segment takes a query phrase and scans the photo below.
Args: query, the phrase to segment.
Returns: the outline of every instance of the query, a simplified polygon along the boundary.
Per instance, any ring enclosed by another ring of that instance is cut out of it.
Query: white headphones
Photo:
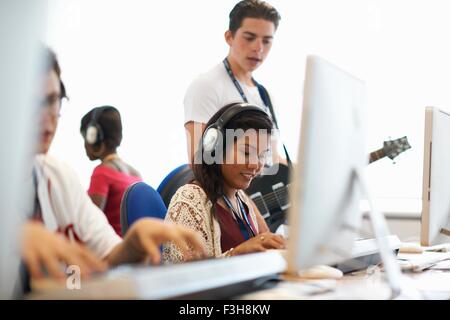
[[[262,113],[267,114],[263,109],[255,105],[240,102],[234,104],[228,109],[218,118],[216,122],[207,127],[204,132],[202,138],[202,145],[203,151],[212,154],[213,152],[217,153],[220,144],[219,142],[222,138],[225,132],[224,131],[225,126],[237,115],[242,112],[251,111],[257,111]]]
[[[97,120],[98,115],[99,115],[109,106],[104,106],[102,107],[98,107],[93,110],[89,124],[87,126],[86,131],[84,136],[85,140],[88,144],[93,145],[97,144],[103,141],[104,137],[103,131],[100,125]]]

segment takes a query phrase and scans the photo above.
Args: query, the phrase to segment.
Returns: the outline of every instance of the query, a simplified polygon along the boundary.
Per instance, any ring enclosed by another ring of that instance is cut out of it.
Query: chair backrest
[[[144,217],[150,217],[164,219],[166,214],[167,209],[158,192],[157,192],[149,185],[143,182],[136,182],[127,188],[124,194],[121,202],[120,217],[122,235],[124,235],[130,226],[137,220]]]
[[[194,179],[194,175],[191,169],[188,164],[183,164],[171,171],[163,180],[158,187],[157,190],[161,196],[162,199],[167,207],[168,207],[173,196],[179,188]]]

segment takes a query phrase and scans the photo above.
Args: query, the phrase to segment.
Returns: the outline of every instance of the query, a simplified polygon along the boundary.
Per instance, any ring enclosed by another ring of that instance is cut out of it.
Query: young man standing
[[[271,114],[268,92],[257,84],[253,77],[253,72],[264,62],[270,51],[275,33],[279,24],[280,16],[276,9],[264,1],[256,0],[242,0],[234,7],[230,13],[229,29],[225,32],[225,39],[229,47],[229,52],[226,58],[211,70],[194,80],[189,87],[184,98],[185,126],[187,138],[189,162],[192,163],[203,131],[208,120],[222,107],[232,102],[246,102],[260,106]]]

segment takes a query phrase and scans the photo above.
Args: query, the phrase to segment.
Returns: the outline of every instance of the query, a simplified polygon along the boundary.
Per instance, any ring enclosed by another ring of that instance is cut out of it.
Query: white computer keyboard
[[[403,271],[416,272],[420,272],[433,266],[442,261],[450,260],[450,252],[429,252],[425,251],[419,254],[409,253],[399,253],[397,259]]]

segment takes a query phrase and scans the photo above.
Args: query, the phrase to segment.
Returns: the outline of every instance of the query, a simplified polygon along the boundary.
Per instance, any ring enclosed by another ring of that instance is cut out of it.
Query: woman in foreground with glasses
[[[226,106],[219,110],[208,122],[193,166],[195,180],[181,187],[172,198],[166,217],[166,221],[173,222],[189,228],[199,233],[207,250],[207,255],[213,257],[223,257],[262,251],[269,249],[282,249],[286,246],[284,239],[280,236],[269,232],[267,225],[255,205],[242,190],[248,188],[254,177],[260,174],[270,153],[271,139],[273,124],[269,116],[259,107],[241,103],[235,103]],[[187,260],[176,245],[170,243],[164,246],[164,260],[170,262],[177,262]]]

